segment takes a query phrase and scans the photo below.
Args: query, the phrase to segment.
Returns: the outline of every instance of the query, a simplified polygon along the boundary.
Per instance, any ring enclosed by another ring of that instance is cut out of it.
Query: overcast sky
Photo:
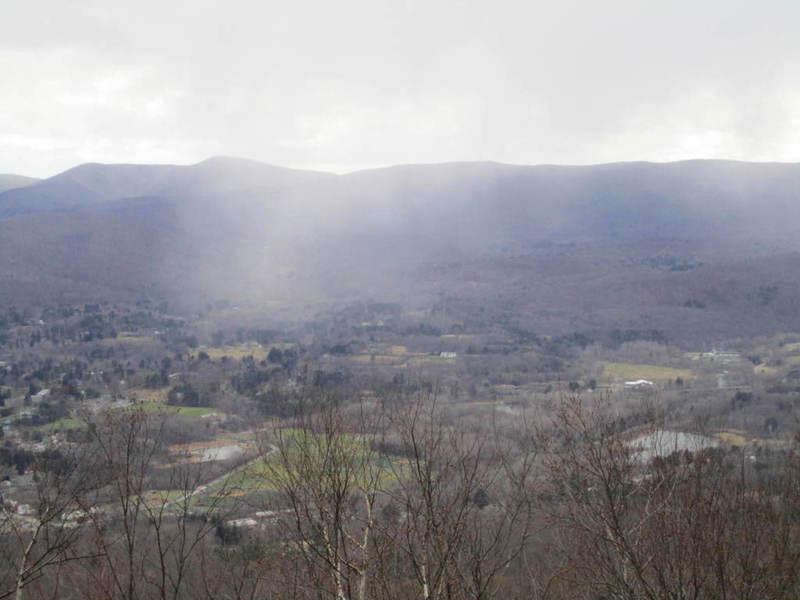
[[[0,172],[47,176],[82,162],[195,162],[216,154],[242,156],[280,165],[343,171],[400,163],[487,159],[505,162],[582,164],[626,160],[669,160],[704,157],[800,162],[800,2],[793,0],[605,0],[511,1],[259,0],[192,1],[160,0],[0,0]]]

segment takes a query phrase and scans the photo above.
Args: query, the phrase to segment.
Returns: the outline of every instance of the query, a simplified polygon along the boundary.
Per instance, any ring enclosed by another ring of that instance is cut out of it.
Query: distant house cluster
[[[738,363],[741,359],[741,355],[737,352],[729,351],[716,348],[712,348],[711,352],[703,352],[695,354],[691,354],[691,358],[694,360],[708,361],[714,363],[727,364]]]

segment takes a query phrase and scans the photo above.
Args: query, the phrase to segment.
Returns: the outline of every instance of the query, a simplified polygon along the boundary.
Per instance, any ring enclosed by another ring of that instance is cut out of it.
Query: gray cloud
[[[7,10],[0,27],[0,172],[47,175],[81,162],[194,162],[212,154],[240,155],[289,166],[346,170],[405,162],[487,159],[519,163],[589,163],[621,160],[717,157],[757,160],[800,160],[800,48],[796,33],[800,4],[775,0],[760,3],[725,0],[520,2],[342,0],[338,2],[172,1],[28,1]]]

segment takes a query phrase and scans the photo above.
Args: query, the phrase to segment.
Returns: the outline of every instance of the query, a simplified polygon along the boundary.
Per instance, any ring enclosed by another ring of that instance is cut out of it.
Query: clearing
[[[608,380],[635,380],[642,379],[654,381],[664,382],[680,378],[684,380],[693,379],[696,375],[689,369],[674,368],[654,365],[609,362],[603,364],[602,377]]]

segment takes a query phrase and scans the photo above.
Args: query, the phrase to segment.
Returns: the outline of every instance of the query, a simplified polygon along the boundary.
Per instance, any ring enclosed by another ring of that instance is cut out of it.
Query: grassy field
[[[731,446],[740,447],[747,446],[749,443],[749,438],[747,437],[745,432],[738,430],[725,430],[718,433],[714,436],[724,443]]]
[[[37,430],[46,433],[53,433],[60,430],[73,429],[80,429],[85,426],[84,422],[78,419],[67,417],[65,417],[51,423],[32,427],[33,430]]]
[[[273,492],[281,488],[279,482],[287,476],[286,466],[277,453],[273,452],[263,458],[256,460],[236,471],[219,483],[207,490],[197,501],[201,504],[207,504],[212,501],[240,498],[252,493]],[[382,489],[392,485],[404,468],[400,460],[390,460],[372,453],[368,448],[365,440],[358,436],[348,434],[337,438],[340,450],[351,453],[356,462],[355,468],[360,474],[356,476],[355,485],[368,486],[373,477],[377,477],[377,486]],[[300,456],[298,444],[310,444],[311,454],[325,455],[326,442],[322,436],[296,430],[282,430],[280,438],[272,437],[275,444],[284,444],[290,458],[294,456]]]
[[[135,400],[147,403],[166,403],[169,390],[169,387],[157,388],[159,389],[139,388],[132,391],[132,396]]]
[[[129,343],[150,343],[155,342],[155,338],[150,335],[139,335],[132,333],[127,332],[123,332],[118,335],[116,339],[117,341]]]
[[[681,369],[654,365],[622,363],[611,362],[603,364],[602,377],[608,380],[632,380],[643,379],[662,382],[673,380],[679,377],[685,380],[691,379],[695,377],[694,373],[689,369]]]
[[[208,355],[212,360],[217,360],[225,356],[233,360],[241,360],[248,356],[252,356],[255,361],[259,362],[266,359],[270,350],[259,344],[239,344],[220,347],[203,347],[200,349]],[[196,358],[198,353],[193,353],[192,357]]]
[[[172,406],[163,403],[155,402],[143,402],[143,403],[132,405],[132,408],[142,410],[146,412],[157,412],[161,411],[187,417],[202,417],[211,414],[217,413],[216,409],[209,407],[194,407]]]
[[[256,461],[228,477],[225,482],[209,493],[217,498],[220,494],[230,497],[236,497],[252,492],[275,491],[279,489],[279,481],[286,476],[285,468],[278,464],[277,458],[271,456],[262,460]],[[400,462],[394,463],[395,467],[391,468],[389,464],[377,458],[372,467],[380,467],[381,471],[378,476],[378,488],[384,488],[391,485],[396,479],[395,472],[402,468]],[[367,485],[368,480],[366,474],[361,480],[356,480],[356,485]]]
[[[216,409],[209,407],[189,407],[171,406],[161,402],[149,401],[135,404],[127,408],[120,410],[138,409],[148,413],[153,413],[161,411],[170,414],[174,414],[181,417],[194,418],[200,418],[210,414],[218,413]],[[31,427],[31,429],[40,431],[46,434],[68,429],[80,429],[84,427],[85,423],[78,419],[69,417],[65,417],[56,421],[42,425]]]
[[[152,389],[142,388],[135,390],[133,395],[135,400],[133,407],[140,408],[146,412],[154,412],[160,410],[190,417],[199,417],[218,412],[210,407],[187,407],[171,406],[167,404],[167,396],[170,389],[166,388]]]
[[[775,448],[781,448],[791,444],[791,443],[785,440],[777,439],[768,439],[749,436],[745,431],[734,429],[726,429],[713,435],[725,444],[736,447],[761,446],[765,446]]]
[[[395,365],[402,362],[402,357],[395,355],[367,354],[361,354],[352,356],[353,363],[368,364],[370,363],[384,365]]]

